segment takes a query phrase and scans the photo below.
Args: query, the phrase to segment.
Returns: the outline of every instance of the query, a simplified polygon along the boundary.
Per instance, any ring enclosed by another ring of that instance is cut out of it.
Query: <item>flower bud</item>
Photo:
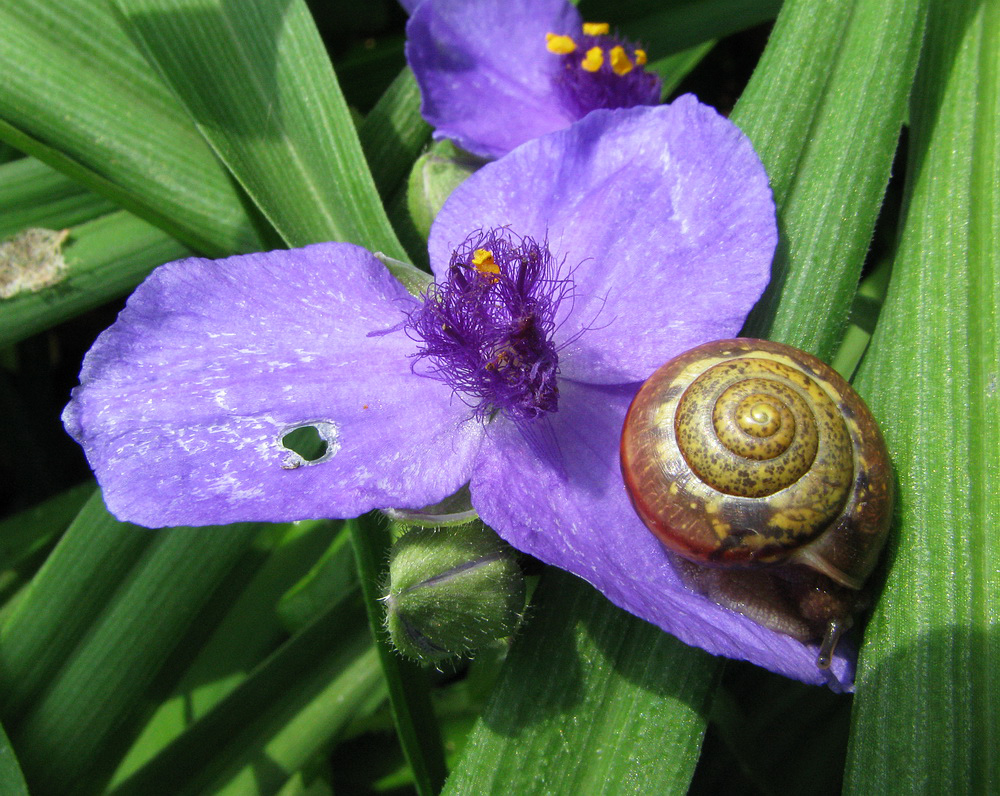
[[[444,528],[414,527],[392,546],[389,568],[389,585],[385,596],[387,628],[394,645],[401,654],[425,662],[441,661],[488,645],[513,633],[521,619],[525,596],[524,579],[513,550],[480,521],[456,527]]]
[[[426,238],[429,234],[431,224],[451,192],[471,174],[483,165],[485,161],[456,147],[447,140],[433,143],[427,152],[419,157],[412,168],[407,189],[407,203],[411,218],[417,230]]]

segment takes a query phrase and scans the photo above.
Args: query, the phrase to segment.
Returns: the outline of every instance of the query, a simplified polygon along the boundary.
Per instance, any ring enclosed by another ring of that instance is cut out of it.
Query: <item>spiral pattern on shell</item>
[[[630,497],[643,522],[673,551],[697,563],[719,566],[754,566],[784,561],[793,556],[845,586],[858,589],[874,564],[888,525],[891,490],[885,446],[867,408],[846,382],[820,360],[796,349],[767,341],[736,339],[706,344],[676,357],[653,374],[636,395],[625,422],[622,439],[622,470]],[[832,528],[841,528],[840,538],[819,539]]]

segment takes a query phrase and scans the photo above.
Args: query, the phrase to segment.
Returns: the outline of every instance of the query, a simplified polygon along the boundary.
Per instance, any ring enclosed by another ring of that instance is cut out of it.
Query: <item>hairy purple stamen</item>
[[[614,70],[610,53],[616,47],[621,47],[632,61],[640,47],[634,43],[609,34],[593,35],[581,34],[573,37],[576,47],[574,52],[557,56],[561,58],[563,67],[557,78],[557,83],[563,103],[569,111],[581,117],[596,109],[628,108],[640,105],[655,105],[660,102],[661,80],[656,74],[647,71],[638,63],[626,74],[619,74]],[[589,71],[580,65],[588,50],[595,47],[600,47],[604,61],[596,71]]]
[[[415,357],[429,363],[428,374],[449,384],[471,407],[481,420],[500,412],[517,421],[532,420],[558,409],[558,354],[552,338],[556,327],[555,314],[562,299],[572,298],[573,285],[570,279],[561,277],[546,243],[515,236],[504,228],[475,232],[452,253],[446,281],[430,286],[422,305],[409,316],[406,326],[408,336],[422,344]]]

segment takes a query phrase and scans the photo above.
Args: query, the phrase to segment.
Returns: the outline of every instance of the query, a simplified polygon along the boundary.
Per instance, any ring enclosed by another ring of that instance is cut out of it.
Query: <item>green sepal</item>
[[[414,527],[393,545],[390,556],[389,583],[385,596],[387,630],[394,645],[402,655],[427,663],[440,661],[479,649],[511,635],[522,619],[525,597],[524,578],[513,550],[480,521],[453,528]]]

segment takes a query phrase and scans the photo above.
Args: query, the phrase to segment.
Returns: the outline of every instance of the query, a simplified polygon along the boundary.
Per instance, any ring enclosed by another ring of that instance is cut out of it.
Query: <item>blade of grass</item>
[[[116,770],[110,788],[114,786],[157,755],[160,751],[210,710],[243,682],[249,672],[282,642],[286,635],[274,609],[279,597],[307,571],[339,532],[336,523],[325,521],[308,521],[273,526],[233,568],[237,576],[231,590],[220,586],[203,612],[207,616],[203,623],[216,625],[207,639],[200,633],[192,641],[197,650],[189,655],[175,654],[172,658],[182,658],[183,674],[172,673],[175,681],[170,695],[144,724],[141,732]],[[171,660],[163,668],[177,670]],[[337,601],[331,596],[326,607]],[[212,615],[222,612],[217,622]],[[350,590],[345,587],[336,598]]]
[[[115,0],[127,31],[138,39],[148,57],[185,105],[203,135],[285,241],[294,247],[325,240],[349,241],[398,258],[404,254],[386,217],[359,144],[358,136],[323,45],[304,0],[252,4],[229,2],[206,4],[197,0]]]
[[[423,120],[420,114],[420,91],[412,72],[408,67],[402,70],[374,107],[365,118],[359,129],[360,140],[375,184],[381,196],[387,201],[402,187],[414,162],[430,138],[431,128]]]
[[[261,249],[261,239],[243,206],[244,198],[194,127],[188,115],[120,29],[106,4],[80,0],[37,0],[30,3],[0,3],[0,60],[5,66],[0,92],[0,137],[199,250],[215,255]]]
[[[781,237],[770,285],[750,318],[749,333],[791,343],[829,361],[834,356],[844,329],[889,175],[922,40],[927,6],[926,0],[856,0],[839,3],[787,0],[776,24],[768,47],[732,117],[752,139],[769,173],[778,206]]]
[[[220,792],[228,782],[236,788],[255,772],[267,782],[280,784],[317,751],[329,746],[345,723],[382,688],[382,677],[375,660],[359,594],[357,590],[334,605],[279,648],[238,687],[162,752],[112,791],[117,796],[163,792],[180,795]],[[277,791],[262,784],[264,792]]]
[[[94,616],[85,635],[10,732],[31,789],[39,794],[72,792],[77,789],[90,789],[107,774],[99,769],[110,736],[144,710],[146,692],[164,661],[197,616],[208,597],[261,530],[260,524],[205,528],[171,528],[154,532],[126,527],[127,532],[152,538],[128,573],[112,580],[115,591],[99,615]],[[96,576],[105,581],[109,573],[101,572]]]
[[[671,0],[667,2],[641,3],[580,2],[580,9],[585,19],[607,21],[616,26],[623,35],[640,42],[655,56],[677,53],[712,39],[717,39],[772,19],[777,15],[782,6],[782,0]]]
[[[105,198],[98,196],[35,158],[26,157],[0,166],[0,238],[5,238],[27,227],[41,227],[59,229],[79,224],[115,210],[115,205]]]
[[[415,789],[422,796],[439,793],[446,771],[441,736],[430,697],[426,675],[419,666],[402,658],[391,646],[384,625],[384,609],[380,598],[390,542],[388,523],[380,515],[370,514],[350,522],[358,573],[379,660],[386,679],[397,735],[405,756],[413,771]]]
[[[7,796],[28,796],[28,790],[19,767],[16,756],[2,727],[0,727],[0,791]]]
[[[445,794],[555,793],[686,793],[701,742],[716,667],[708,654],[687,647],[651,625],[611,607],[599,593],[566,573],[549,569],[534,597],[531,622],[514,644],[500,680],[470,738],[464,756],[448,780]]]
[[[23,293],[3,301],[3,311],[0,315],[0,348],[17,342],[124,294],[137,285],[155,267],[165,262],[191,255],[190,250],[158,228],[125,211],[119,211],[74,227],[62,251],[68,267],[65,277],[58,283],[35,293]]]
[[[997,615],[1000,497],[995,485],[1000,474],[1000,418],[997,383],[1000,366],[1000,236],[996,222],[1000,209],[1000,11],[995,3],[964,1],[933,5],[925,52],[911,106],[911,141],[901,238],[885,305],[856,384],[878,415],[894,421],[883,426],[899,479],[898,509],[886,585],[870,622],[862,654],[845,792],[858,794],[963,792],[988,794],[1000,788],[1000,766],[994,751],[1000,744],[1000,684],[994,664],[1000,657]]]
[[[11,597],[26,585],[49,551],[79,512],[82,506],[94,491],[93,482],[88,482],[69,489],[38,505],[0,521],[0,607],[0,627],[5,622],[13,608]]]
[[[154,539],[151,532],[118,522],[106,511],[99,491],[95,491],[33,581],[27,594],[0,631],[0,713],[7,728],[13,729],[25,708],[53,678],[104,608],[121,580]]]
[[[65,530],[77,515],[86,501],[94,493],[94,485],[91,481],[71,488],[38,505],[0,521],[0,571],[15,567],[49,544]]]

